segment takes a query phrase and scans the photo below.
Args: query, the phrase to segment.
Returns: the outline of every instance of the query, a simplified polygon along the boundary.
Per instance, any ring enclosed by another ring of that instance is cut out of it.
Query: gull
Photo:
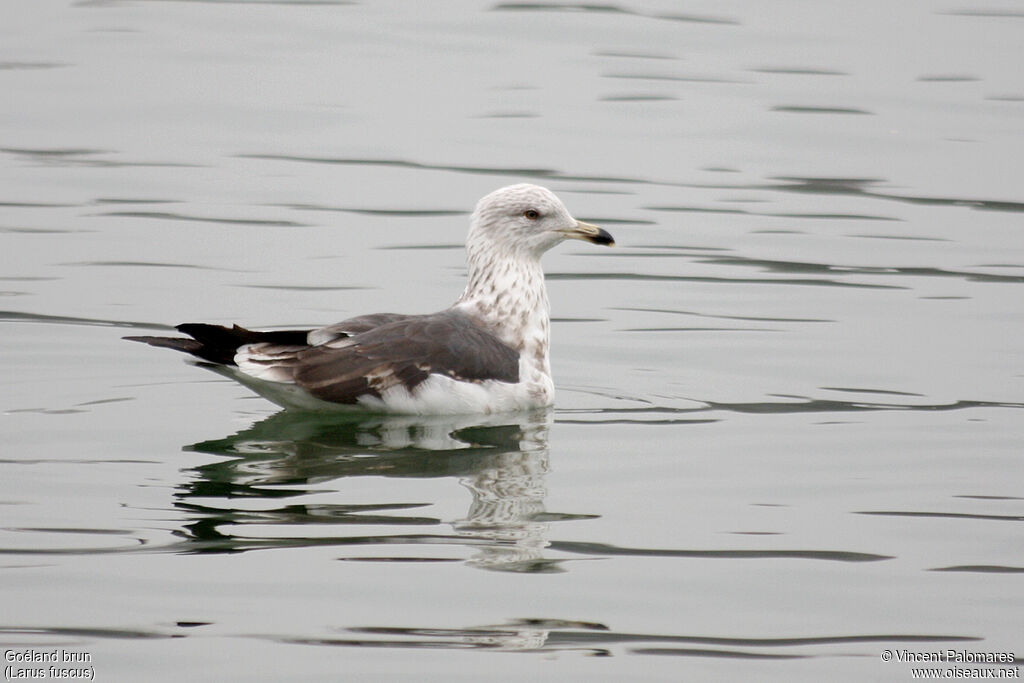
[[[475,206],[466,243],[469,282],[456,302],[444,311],[422,315],[383,313],[364,315],[314,330],[259,331],[201,323],[185,323],[174,328],[189,337],[132,336],[125,339],[189,353],[202,365],[236,381],[286,409],[306,411],[335,411],[431,415],[486,414],[527,410],[551,405],[555,395],[549,359],[550,333],[550,307],[540,260],[543,254],[566,239],[577,239],[614,247],[614,238],[605,230],[572,217],[561,201],[549,189],[529,184],[517,184],[498,189],[482,198]]]

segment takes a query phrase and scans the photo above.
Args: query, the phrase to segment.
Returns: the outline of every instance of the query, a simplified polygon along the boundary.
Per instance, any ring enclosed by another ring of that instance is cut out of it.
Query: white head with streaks
[[[580,239],[606,245],[613,245],[614,241],[608,233],[597,227],[574,219],[559,198],[546,188],[530,184],[516,184],[499,189],[480,199],[472,216],[467,246],[471,262],[481,257],[489,261],[503,254],[515,258],[539,259],[542,254],[566,239]]]

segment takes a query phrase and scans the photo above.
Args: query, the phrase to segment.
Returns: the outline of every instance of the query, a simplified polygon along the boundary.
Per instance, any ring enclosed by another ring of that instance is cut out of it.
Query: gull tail
[[[258,343],[271,343],[300,346],[307,345],[310,330],[280,331],[254,331],[235,325],[231,327],[200,323],[189,323],[176,326],[175,329],[192,337],[126,336],[124,339],[148,344],[155,347],[167,348],[188,353],[203,360],[220,365],[235,365],[234,357],[241,346]]]

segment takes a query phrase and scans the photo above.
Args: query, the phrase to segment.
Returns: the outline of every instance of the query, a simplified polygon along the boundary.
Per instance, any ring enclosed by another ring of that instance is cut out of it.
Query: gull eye
[[[524,211],[523,216],[531,221],[536,220],[540,217],[540,213],[536,210],[532,209],[527,209],[529,210]]]

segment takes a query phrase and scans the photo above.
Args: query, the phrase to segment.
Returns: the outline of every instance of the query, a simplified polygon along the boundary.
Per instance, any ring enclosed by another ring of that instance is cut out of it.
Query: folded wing
[[[519,354],[469,316],[449,310],[425,316],[401,316],[389,314],[366,316],[310,333],[309,341],[322,340],[318,345],[311,346],[288,343],[256,343],[242,347],[233,359],[241,371],[259,379],[294,383],[322,400],[345,404],[356,403],[362,395],[380,398],[382,393],[398,385],[411,392],[432,374],[439,374],[459,381],[480,382],[491,380],[514,383],[519,381]]]

